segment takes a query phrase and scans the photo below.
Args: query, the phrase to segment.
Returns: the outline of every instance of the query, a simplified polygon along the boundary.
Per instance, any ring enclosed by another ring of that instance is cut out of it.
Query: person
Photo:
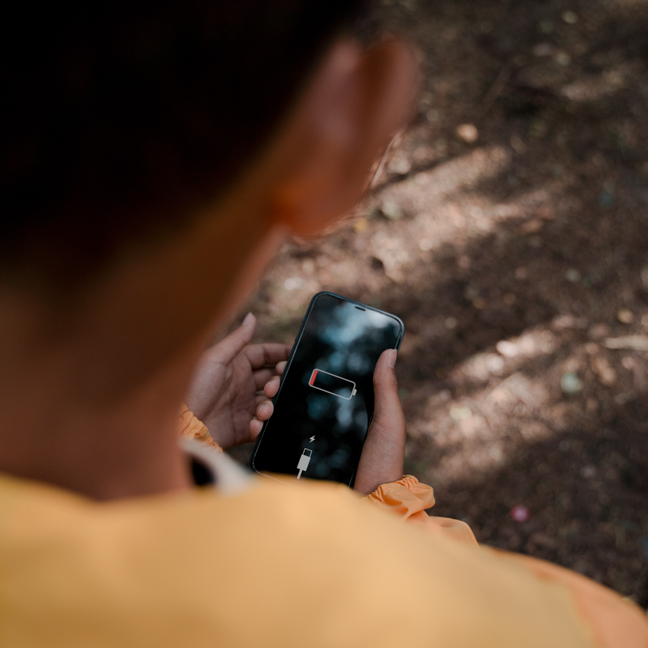
[[[0,269],[0,639],[7,648],[46,646],[321,646],[646,647],[648,624],[641,611],[609,590],[556,566],[478,546],[463,523],[426,516],[434,500],[430,488],[403,474],[405,423],[397,395],[394,350],[383,353],[375,370],[376,411],[359,466],[355,493],[339,485],[312,482],[296,489],[245,474],[217,451],[254,438],[267,418],[288,348],[277,344],[252,345],[254,316],[202,355],[215,333],[229,323],[283,240],[290,235],[306,237],[323,232],[362,197],[370,167],[407,117],[417,84],[414,56],[408,44],[391,37],[363,46],[353,36],[364,3],[333,0],[105,2],[5,9],[3,28]]]

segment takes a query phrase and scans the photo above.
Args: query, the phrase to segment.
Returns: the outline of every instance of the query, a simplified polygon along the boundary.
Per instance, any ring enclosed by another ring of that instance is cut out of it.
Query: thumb
[[[405,421],[398,393],[398,384],[394,369],[397,357],[397,350],[391,349],[382,353],[375,367],[373,380],[375,400],[372,427],[376,426],[398,433],[405,428]]]
[[[374,416],[364,444],[356,476],[354,489],[365,494],[370,493],[382,484],[399,480],[403,475],[403,470],[406,436],[406,422],[398,395],[398,386],[394,370],[397,355],[397,351],[392,349],[384,352],[380,357],[374,371]]]
[[[240,326],[224,338],[213,347],[212,358],[223,364],[229,364],[242,350],[252,339],[256,326],[256,318],[252,313],[248,313]]]

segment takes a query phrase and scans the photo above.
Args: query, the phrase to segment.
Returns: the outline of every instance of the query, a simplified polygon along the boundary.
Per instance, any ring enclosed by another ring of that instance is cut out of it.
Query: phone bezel
[[[287,362],[286,367],[280,381],[280,385],[277,393],[272,400],[276,402],[279,398],[282,392],[284,381],[291,367],[294,355],[301,339],[306,325],[317,300],[320,296],[331,296],[340,300],[351,303],[365,310],[370,310],[381,314],[396,320],[399,326],[399,335],[395,348],[399,350],[404,335],[405,327],[403,321],[396,315],[362,303],[347,297],[328,291],[320,291],[313,296],[306,313],[302,320],[300,327]],[[265,421],[257,439],[250,460],[250,468],[257,474],[273,479],[282,483],[288,483],[275,477],[271,474],[262,472],[255,467],[254,460],[267,428],[271,419]],[[355,470],[347,486],[352,489],[355,478]],[[373,418],[373,412],[370,417],[369,426]]]

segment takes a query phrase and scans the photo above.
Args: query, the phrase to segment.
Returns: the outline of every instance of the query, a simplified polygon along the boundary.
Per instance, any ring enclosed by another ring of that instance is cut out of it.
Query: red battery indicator
[[[314,369],[309,380],[309,385],[314,388],[319,390],[336,396],[349,401],[357,392],[356,383],[331,373],[318,369]]]

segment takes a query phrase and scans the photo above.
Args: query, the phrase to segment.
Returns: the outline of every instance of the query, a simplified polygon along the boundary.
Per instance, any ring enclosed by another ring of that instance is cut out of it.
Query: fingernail
[[[388,360],[388,366],[392,368],[395,368],[395,366],[398,354],[398,350],[393,349],[389,355]]]
[[[261,404],[257,409],[257,416],[260,416],[264,414],[265,411],[266,413],[268,406],[265,404]]]
[[[253,320],[254,319],[254,315],[250,312],[249,312],[244,319],[242,323],[242,325],[246,326],[250,324]]]

